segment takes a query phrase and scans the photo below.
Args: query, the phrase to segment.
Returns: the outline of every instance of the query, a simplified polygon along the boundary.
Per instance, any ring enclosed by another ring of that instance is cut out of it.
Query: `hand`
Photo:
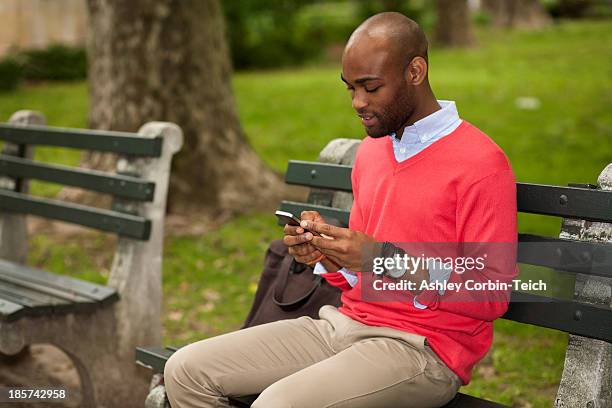
[[[284,228],[285,235],[283,239],[284,244],[288,247],[288,252],[294,257],[297,262],[311,266],[324,259],[324,255],[314,246],[308,241],[313,237],[312,233],[305,231],[301,226],[292,226],[287,224]],[[303,211],[300,216],[302,220],[306,220],[321,223],[325,223],[325,219],[316,211]]]
[[[327,237],[318,237],[311,234],[305,234],[310,236],[307,240],[319,251],[335,264],[353,271],[363,271],[365,265],[366,270],[370,268],[367,264],[366,257],[371,257],[372,250],[376,248],[376,242],[374,238],[361,232],[334,226],[314,220],[306,220],[302,219],[301,227],[320,234],[324,234]]]

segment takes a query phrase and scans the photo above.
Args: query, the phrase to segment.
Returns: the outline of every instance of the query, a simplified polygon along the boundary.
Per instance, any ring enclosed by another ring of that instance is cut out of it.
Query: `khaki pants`
[[[424,337],[384,327],[373,327],[357,322],[342,314],[334,306],[323,306],[320,311],[320,319],[316,320],[308,317],[280,321],[249,328],[200,341],[181,348],[167,362],[164,375],[167,394],[173,408],[200,407],[229,407],[227,396],[241,396],[262,393],[252,406],[256,408],[383,407],[439,407],[452,399],[461,384],[460,380],[427,345]]]

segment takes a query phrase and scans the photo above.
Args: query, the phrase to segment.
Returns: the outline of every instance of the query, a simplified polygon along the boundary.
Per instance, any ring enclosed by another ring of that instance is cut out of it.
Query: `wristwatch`
[[[396,259],[396,256],[402,257],[406,254],[402,249],[395,246],[389,242],[384,242],[381,249],[381,256],[385,258],[389,258]],[[391,268],[384,267],[383,275],[396,279],[401,278],[406,272],[406,268],[402,268],[396,261]]]

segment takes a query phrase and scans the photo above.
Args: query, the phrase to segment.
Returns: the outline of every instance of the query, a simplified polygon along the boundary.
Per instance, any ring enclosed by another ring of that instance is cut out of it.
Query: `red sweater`
[[[425,243],[430,242],[493,242],[516,243],[517,233],[516,185],[512,169],[502,150],[487,135],[464,120],[456,130],[407,160],[396,163],[390,138],[366,138],[359,147],[352,173],[354,200],[350,216],[349,228],[371,235],[378,241]],[[362,299],[362,276],[358,272],[359,282],[352,288],[339,272],[323,274],[329,283],[343,290],[341,312],[353,319],[371,326],[385,326],[425,336],[432,348],[461,379],[466,385],[470,380],[472,367],[487,353],[493,338],[493,320],[501,316],[507,309],[507,292],[490,292],[489,301],[445,301],[446,296],[457,296],[449,290],[442,296],[435,290],[425,290],[416,299],[428,309],[416,309],[412,297],[406,295],[406,301],[371,302]],[[510,281],[519,274],[514,258],[507,268],[487,268],[476,280]],[[452,273],[449,282],[458,282],[466,278],[463,274]]]

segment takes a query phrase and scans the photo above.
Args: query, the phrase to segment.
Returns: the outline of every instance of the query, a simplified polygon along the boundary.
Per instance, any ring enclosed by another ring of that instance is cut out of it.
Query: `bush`
[[[85,48],[79,47],[72,47],[61,45],[52,45],[44,49],[34,49],[21,52],[19,58],[23,66],[23,78],[35,80],[72,80],[85,79],[87,76],[87,60]]]
[[[544,4],[551,15],[555,18],[571,18],[575,19],[582,18],[608,18],[612,16],[612,5],[609,0],[544,0]]]
[[[22,67],[15,59],[11,57],[7,57],[0,61],[0,91],[7,91],[14,90],[19,83],[22,77]]]
[[[435,11],[434,2],[428,2],[421,0],[360,0],[358,3],[358,11],[361,21],[377,13],[388,11],[395,11],[403,14],[415,21],[426,31],[430,30],[433,26]]]
[[[299,64],[316,55],[321,45],[309,40],[305,32],[296,26],[297,15],[303,7],[314,2],[313,0],[278,1],[274,0],[247,0],[238,2],[236,1],[222,2],[226,21],[226,31],[231,51],[231,55],[234,67],[238,69],[249,68],[260,68]]]

